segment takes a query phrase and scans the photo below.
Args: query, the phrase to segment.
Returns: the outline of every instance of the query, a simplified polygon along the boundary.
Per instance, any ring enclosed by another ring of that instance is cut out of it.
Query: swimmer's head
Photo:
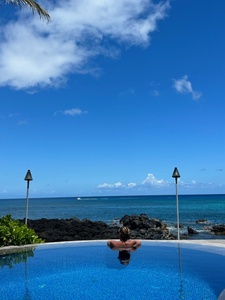
[[[127,227],[124,226],[120,228],[119,232],[120,236],[120,240],[124,242],[125,242],[130,239],[130,229]]]

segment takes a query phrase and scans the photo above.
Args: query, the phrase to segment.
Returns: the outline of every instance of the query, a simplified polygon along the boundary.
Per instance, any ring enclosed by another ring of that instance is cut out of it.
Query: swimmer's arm
[[[116,248],[115,247],[114,243],[112,242],[114,241],[109,240],[107,243],[108,247],[112,249]]]
[[[141,242],[138,240],[134,240],[134,242],[132,246],[132,249],[135,251],[137,249],[141,246]]]

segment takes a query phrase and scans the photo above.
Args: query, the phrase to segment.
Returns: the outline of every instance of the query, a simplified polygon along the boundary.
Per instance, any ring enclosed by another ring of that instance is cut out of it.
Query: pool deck
[[[151,243],[158,243],[156,242],[163,243],[172,243],[189,244],[208,246],[213,246],[218,247],[225,248],[225,239],[223,240],[212,240],[208,239],[210,240],[179,240],[181,241],[175,240],[141,240],[141,242],[146,243],[144,242]],[[31,245],[15,246],[0,247],[0,256],[3,255],[21,252],[32,250],[34,250],[36,246],[40,245],[42,244],[29,244]],[[107,243],[107,240],[88,240],[86,241],[80,241],[62,242],[44,243],[47,244],[52,245],[70,243],[79,243],[94,242],[92,243],[98,242]]]

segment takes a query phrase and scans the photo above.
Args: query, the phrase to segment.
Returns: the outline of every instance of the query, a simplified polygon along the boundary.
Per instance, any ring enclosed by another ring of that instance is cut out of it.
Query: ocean
[[[176,207],[176,195],[170,195],[166,196],[121,196],[99,197],[82,197],[78,198],[74,197],[56,198],[29,198],[29,208],[28,219],[37,219],[44,218],[51,219],[55,218],[60,219],[77,218],[81,220],[85,218],[95,221],[102,221],[111,224],[117,222],[125,215],[142,214],[146,214],[151,218],[156,218],[166,223],[172,232],[176,230],[175,226],[177,222]],[[216,224],[225,224],[225,195],[178,195],[179,205],[179,214],[180,224],[185,227],[179,231],[181,234],[187,232],[187,225],[200,233],[192,237],[192,239],[223,239],[225,236],[217,236],[210,234],[206,227]],[[14,219],[24,219],[26,211],[26,198],[22,199],[0,199],[0,217],[11,214]],[[198,219],[203,219],[207,220],[207,224],[195,224]]]

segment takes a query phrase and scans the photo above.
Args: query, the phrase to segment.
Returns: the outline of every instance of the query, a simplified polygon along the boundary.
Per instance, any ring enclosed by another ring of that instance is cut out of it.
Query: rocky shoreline
[[[46,219],[44,218],[36,220],[28,220],[28,227],[34,229],[34,230],[38,236],[47,242],[71,241],[86,240],[118,239],[118,231],[121,225],[128,226],[131,230],[131,236],[136,239],[167,240],[176,238],[175,236],[169,233],[169,230],[166,224],[156,219],[150,219],[145,213],[140,215],[134,215],[130,216],[126,215],[123,218],[119,220],[118,224],[109,225],[101,221],[93,221],[86,219],[80,220],[76,218],[66,219]]]
[[[130,227],[132,238],[145,240],[174,240],[178,237],[170,232],[166,223],[154,218],[150,218],[145,214],[141,214],[139,215],[132,215],[130,216],[126,215],[119,220],[116,224],[109,225],[101,221],[93,221],[86,219],[80,220],[76,218],[64,219],[46,219],[44,218],[36,220],[28,220],[28,227],[34,229],[37,235],[46,242],[74,241],[85,240],[118,239],[118,230],[122,225]],[[225,225],[215,225],[209,228],[209,233],[217,235],[225,234]],[[187,230],[187,234],[182,234],[181,239],[187,239],[191,236],[199,233],[188,226]]]

